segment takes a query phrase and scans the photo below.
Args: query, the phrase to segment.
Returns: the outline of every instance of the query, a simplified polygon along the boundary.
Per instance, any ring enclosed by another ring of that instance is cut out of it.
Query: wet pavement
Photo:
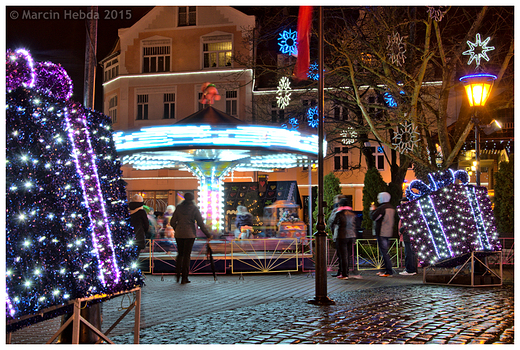
[[[423,284],[421,276],[396,276],[382,279],[371,271],[362,273],[365,279],[346,281],[328,277],[328,295],[336,304],[327,306],[319,306],[307,303],[315,297],[315,279],[310,274],[222,275],[215,282],[212,276],[200,275],[191,277],[192,283],[184,285],[176,284],[173,276],[146,276],[146,284],[142,291],[140,343],[145,344],[418,344],[514,344],[514,288],[512,282],[499,287],[460,287]],[[59,326],[56,321],[50,320],[13,333],[12,343],[43,343],[47,331],[48,339]],[[128,315],[108,337],[117,344],[133,344],[133,316]],[[103,328],[110,326],[129,302],[117,297],[102,304]]]

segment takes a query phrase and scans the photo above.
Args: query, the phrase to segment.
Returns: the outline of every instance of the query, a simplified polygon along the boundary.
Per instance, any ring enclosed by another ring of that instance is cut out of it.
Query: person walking
[[[196,231],[195,222],[204,234],[205,234],[208,239],[212,237],[205,225],[199,210],[194,203],[194,196],[191,192],[184,195],[184,201],[177,206],[170,220],[170,224],[175,232],[175,238],[178,252],[176,264],[177,262],[176,270],[177,282],[181,281],[181,284],[191,283],[188,278],[191,257],[191,253],[196,237]]]
[[[342,275],[341,270],[341,265],[339,262],[339,253],[338,246],[336,240],[336,235],[334,235],[335,226],[331,220],[335,214],[337,209],[339,205],[339,201],[344,198],[346,198],[346,196],[342,194],[339,194],[334,196],[333,201],[333,209],[329,217],[327,224],[330,228],[333,234],[333,242],[335,243],[336,249],[336,255],[338,258],[338,269],[336,273],[331,275],[333,277],[337,277]]]
[[[350,262],[353,260],[353,250],[356,238],[356,225],[355,223],[356,217],[351,207],[347,206],[347,199],[344,198],[340,199],[338,207],[334,210],[329,219],[329,226],[334,228],[334,236],[336,244],[339,261],[338,279],[349,279]],[[357,273],[350,275],[350,278],[359,279],[363,278]],[[354,264],[354,272],[358,272],[356,270]]]
[[[393,235],[394,224],[395,220],[396,210],[389,202],[392,196],[387,192],[382,192],[378,194],[378,202],[380,205],[376,208],[373,203],[370,209],[370,217],[373,221],[373,233],[377,238],[379,249],[384,261],[384,271],[377,272],[380,277],[392,277],[393,273],[391,260],[389,255],[390,239]]]
[[[148,217],[144,208],[144,201],[142,196],[136,193],[129,204],[129,208],[131,220],[131,224],[134,229],[134,233],[136,242],[139,249],[140,250],[144,249],[146,246],[145,236],[149,229],[149,222]]]

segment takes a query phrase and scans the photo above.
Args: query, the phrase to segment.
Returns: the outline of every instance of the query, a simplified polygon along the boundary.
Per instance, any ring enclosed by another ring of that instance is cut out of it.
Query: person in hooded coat
[[[144,208],[144,201],[142,195],[137,194],[132,197],[132,200],[129,204],[129,208],[131,220],[131,224],[134,229],[134,233],[136,242],[139,249],[140,250],[144,249],[146,245],[145,236],[149,229],[149,222],[148,217]]]
[[[374,204],[370,207],[370,217],[373,221],[373,233],[377,238],[380,252],[383,258],[385,270],[378,272],[378,275],[382,277],[391,277],[393,274],[392,263],[389,255],[390,239],[393,236],[396,211],[395,207],[389,203],[391,196],[388,192],[382,192],[378,194],[378,202],[380,205],[376,208]]]
[[[193,193],[185,193],[184,197],[184,201],[177,206],[170,220],[170,224],[174,230],[178,253],[176,262],[177,264],[176,269],[177,281],[178,283],[182,276],[181,284],[191,283],[188,278],[191,257],[191,253],[196,237],[196,231],[195,222],[208,239],[212,237],[205,225],[199,210],[193,202],[194,198]]]

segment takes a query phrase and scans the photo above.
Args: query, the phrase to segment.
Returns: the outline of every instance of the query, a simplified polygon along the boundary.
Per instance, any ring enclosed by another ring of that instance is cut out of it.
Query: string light
[[[454,171],[450,169],[444,172],[432,173],[428,175],[430,183],[428,186],[419,180],[412,181],[406,190],[406,194],[410,201],[401,205],[397,208],[404,227],[410,235],[412,244],[417,253],[420,264],[426,266],[473,251],[496,251],[501,250],[490,201],[485,188],[468,185],[469,175],[463,170]],[[461,185],[455,183],[457,179],[461,181]]]
[[[133,267],[139,253],[136,245],[127,245],[134,233],[130,223],[122,172],[109,126],[111,118],[69,101],[71,88],[65,71],[57,66],[46,63],[39,69],[29,68],[32,61],[28,51],[8,51],[6,65],[8,90],[6,96],[6,186],[9,190],[6,194],[6,267],[9,272],[6,276],[6,301],[7,319],[36,314],[47,308],[65,303],[70,299],[82,298],[97,294],[110,294],[134,288],[143,284],[141,272]],[[8,326],[7,331],[13,331],[35,321],[31,317]],[[63,311],[56,309],[56,315]]]

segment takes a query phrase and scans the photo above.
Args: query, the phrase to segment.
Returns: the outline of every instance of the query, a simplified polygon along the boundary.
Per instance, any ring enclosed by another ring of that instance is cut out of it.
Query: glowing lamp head
[[[495,75],[484,73],[476,74],[464,76],[458,79],[464,84],[466,93],[468,97],[469,103],[471,107],[476,106],[484,106],[489,96],[494,83],[497,77]]]

